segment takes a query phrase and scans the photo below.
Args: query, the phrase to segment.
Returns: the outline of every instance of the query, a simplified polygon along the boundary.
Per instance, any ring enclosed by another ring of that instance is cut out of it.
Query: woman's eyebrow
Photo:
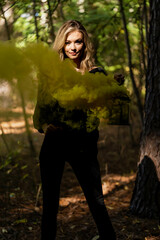
[[[82,41],[84,39],[81,38],[79,38],[75,40],[73,41]],[[67,40],[64,42],[70,42],[72,40]]]

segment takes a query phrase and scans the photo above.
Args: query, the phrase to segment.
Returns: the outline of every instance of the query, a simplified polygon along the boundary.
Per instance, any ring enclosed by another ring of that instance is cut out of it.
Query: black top
[[[107,77],[107,75],[106,71],[102,68],[101,67],[98,67],[94,68],[88,72],[93,73],[100,72],[106,75]]]
[[[41,133],[43,133],[43,129],[42,128],[43,124],[52,124],[56,126],[60,126],[64,128],[75,129],[82,131],[92,132],[93,130],[98,129],[99,124],[99,120],[92,111],[88,110],[84,111],[79,109],[69,110],[66,109],[61,107],[56,99],[51,99],[50,103],[44,104],[42,90],[41,90],[39,85],[38,93],[37,102],[34,113],[33,118],[34,127]],[[107,75],[103,68],[99,67],[97,67],[88,72],[93,73],[99,72],[104,74]]]

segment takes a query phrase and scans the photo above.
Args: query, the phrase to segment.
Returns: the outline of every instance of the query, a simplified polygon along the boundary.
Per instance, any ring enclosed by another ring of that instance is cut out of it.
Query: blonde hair
[[[94,52],[93,47],[86,30],[82,24],[79,21],[75,20],[69,20],[62,25],[57,34],[53,45],[53,49],[59,53],[60,58],[62,61],[66,59],[67,57],[64,52],[64,47],[65,43],[68,33],[72,32],[76,30],[77,30],[83,34],[84,42],[84,50],[81,59],[80,67],[80,71],[83,73],[92,69],[95,65],[95,61],[93,55]]]

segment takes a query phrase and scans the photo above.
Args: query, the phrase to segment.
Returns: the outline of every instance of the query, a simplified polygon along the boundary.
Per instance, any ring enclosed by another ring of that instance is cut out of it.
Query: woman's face
[[[80,62],[80,58],[83,52],[84,46],[83,34],[77,30],[74,31],[69,33],[67,36],[64,47],[64,51],[66,55],[76,63]]]

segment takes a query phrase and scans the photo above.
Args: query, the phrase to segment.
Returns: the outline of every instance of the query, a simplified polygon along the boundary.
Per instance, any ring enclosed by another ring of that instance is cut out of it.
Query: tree
[[[50,33],[52,41],[53,42],[55,38],[54,27],[53,22],[53,18],[52,16],[55,11],[57,8],[60,2],[60,0],[56,1],[53,2],[54,6],[53,4],[53,7],[51,7],[51,3],[50,0],[47,0],[48,10],[48,20],[49,18],[48,23],[49,23]]]
[[[5,3],[5,1],[4,0],[0,0],[0,18],[1,22],[0,37],[1,40],[11,40],[11,37],[13,29],[12,30],[13,24],[13,13],[12,8],[15,4],[15,2],[10,3],[10,2]],[[7,12],[7,16],[6,14]]]
[[[36,151],[33,142],[32,136],[29,125],[28,118],[26,110],[26,103],[29,98],[29,93],[31,93],[31,85],[33,89],[33,79],[30,73],[31,73],[31,65],[30,67],[28,63],[24,58],[22,52],[22,51],[15,46],[15,44],[8,45],[4,43],[0,43],[0,70],[1,68],[0,75],[0,83],[4,81],[8,82],[14,89],[17,89],[17,91],[20,97],[23,114],[27,136],[32,156],[36,156]],[[11,71],[7,71],[8,68]],[[27,100],[27,96],[28,94],[28,98]]]
[[[129,35],[127,27],[126,18],[124,11],[123,2],[123,0],[119,0],[120,7],[120,11],[122,16],[123,26],[124,24],[125,37],[127,49],[128,55],[128,64],[130,71],[130,75],[134,91],[137,99],[137,103],[141,119],[142,122],[143,120],[143,107],[142,105],[140,96],[139,91],[136,85],[135,78],[133,70],[132,55],[129,39]]]
[[[36,36],[37,42],[39,38],[39,34],[38,23],[37,18],[36,5],[36,0],[33,0],[33,13],[35,28]]]
[[[154,217],[160,214],[160,149],[160,64],[159,66],[160,60],[160,4],[158,0],[150,0],[150,27],[148,43],[149,44],[148,53],[148,63],[146,83],[146,89],[145,106],[144,110],[145,112],[141,142],[140,153],[140,159],[137,176],[133,193],[130,206],[131,212],[137,215],[144,217]]]

